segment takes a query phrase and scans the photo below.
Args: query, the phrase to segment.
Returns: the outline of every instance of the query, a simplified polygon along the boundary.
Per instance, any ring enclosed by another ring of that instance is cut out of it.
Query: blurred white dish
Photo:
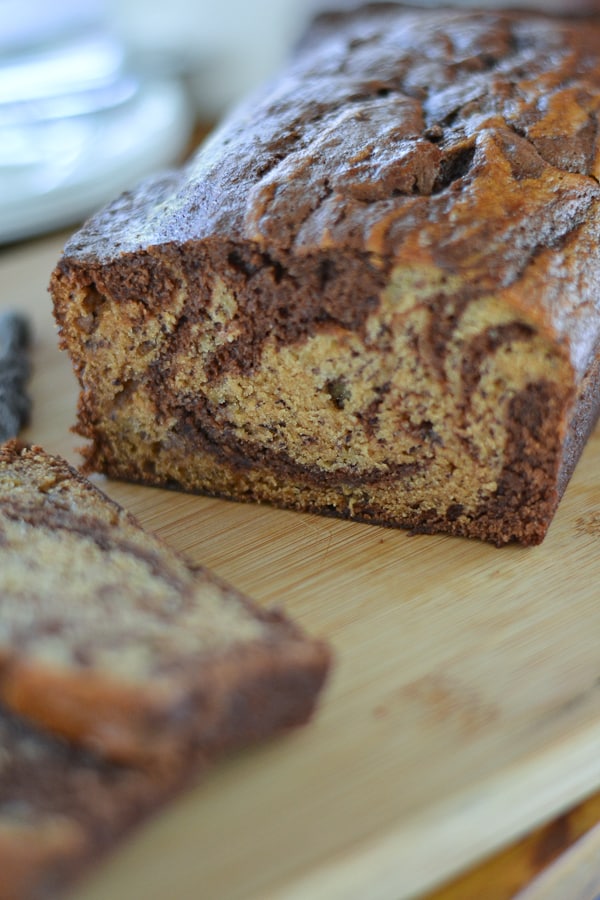
[[[184,91],[177,82],[141,83],[129,98],[115,106],[77,115],[0,126],[0,242],[5,243],[75,223],[155,169],[168,165],[180,156],[189,138],[192,119]]]
[[[92,0],[82,7],[76,0],[58,0],[49,6],[42,0],[0,0],[3,27],[0,31],[0,243],[6,243],[76,223],[146,175],[177,160],[187,144],[194,118],[182,83],[171,75],[144,76],[130,66],[125,46],[105,23],[102,0]]]

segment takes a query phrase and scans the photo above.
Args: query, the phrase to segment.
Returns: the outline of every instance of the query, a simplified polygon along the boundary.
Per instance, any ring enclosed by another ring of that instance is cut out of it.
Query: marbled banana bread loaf
[[[86,467],[121,478],[433,532],[534,544],[542,540],[598,412],[598,347],[600,331],[600,26],[597,21],[574,21],[527,13],[406,9],[380,3],[356,11],[321,16],[279,79],[230,116],[183,170],[153,178],[97,214],[70,240],[52,278],[52,288],[61,337],[81,384],[78,430],[90,440]]]
[[[168,771],[209,759],[230,748],[255,741],[308,720],[330,664],[326,645],[305,635],[280,612],[262,610],[201,567],[191,565],[156,538],[143,530],[134,519],[61,459],[49,456],[40,448],[9,442],[0,448],[0,703],[40,727],[111,760]]]

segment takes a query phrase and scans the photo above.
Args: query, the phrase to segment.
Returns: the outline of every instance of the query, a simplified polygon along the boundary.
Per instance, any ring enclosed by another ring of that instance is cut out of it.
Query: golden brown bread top
[[[598,137],[600,102],[600,24],[527,13],[404,9],[380,3],[355,13],[337,13],[320,18],[281,78],[229,118],[184,170],[150,180],[93,218],[67,246],[63,267],[109,263],[148,248],[171,247],[200,240],[250,242],[283,267],[289,257],[341,251],[369,255],[386,268],[409,261],[459,274],[478,293],[514,288],[513,303],[539,319],[540,326],[569,341],[575,369],[585,371],[598,343],[597,285],[600,281],[600,153]],[[528,289],[519,290],[525,274]]]

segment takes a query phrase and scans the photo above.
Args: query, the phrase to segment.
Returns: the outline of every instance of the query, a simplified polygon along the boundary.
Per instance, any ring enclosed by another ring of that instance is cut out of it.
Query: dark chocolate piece
[[[25,390],[31,373],[31,368],[28,353],[30,345],[30,329],[28,321],[23,315],[15,312],[0,313],[0,443],[18,435],[22,428],[28,425],[31,411],[31,401]]]

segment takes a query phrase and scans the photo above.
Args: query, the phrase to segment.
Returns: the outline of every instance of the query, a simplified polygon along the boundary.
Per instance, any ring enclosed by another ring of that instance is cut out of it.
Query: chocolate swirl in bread
[[[598,414],[600,247],[600,25],[526,13],[410,10],[377,3],[354,12],[322,16],[277,81],[231,116],[183,170],[153,178],[100,212],[70,241],[52,279],[56,318],[81,384],[78,430],[90,439],[87,466],[117,477],[420,530],[534,544],[543,539],[568,479]]]

